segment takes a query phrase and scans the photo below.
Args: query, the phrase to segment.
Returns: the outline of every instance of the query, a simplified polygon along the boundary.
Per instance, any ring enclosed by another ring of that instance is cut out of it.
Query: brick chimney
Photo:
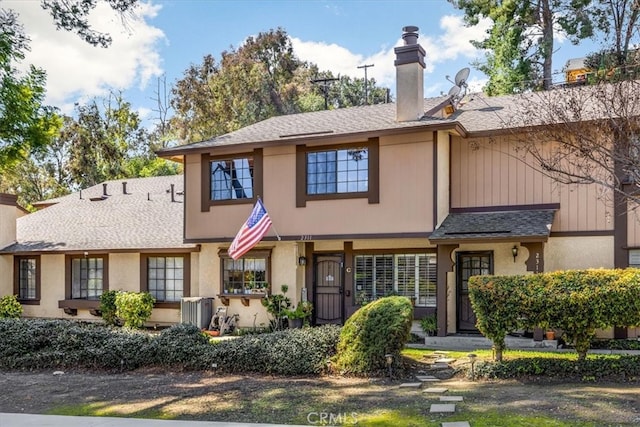
[[[425,50],[417,43],[418,35],[418,27],[414,26],[407,26],[403,28],[403,34],[404,46],[397,47],[394,49],[396,56],[394,64],[396,68],[396,120],[400,122],[418,120],[424,115],[424,87],[423,89],[425,61],[424,63]]]

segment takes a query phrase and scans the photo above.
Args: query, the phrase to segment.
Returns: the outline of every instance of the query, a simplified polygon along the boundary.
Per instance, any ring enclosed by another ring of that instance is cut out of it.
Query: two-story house
[[[185,173],[185,242],[201,245],[199,272],[200,292],[218,296],[217,301],[250,318],[260,310],[256,295],[244,293],[257,282],[269,284],[270,292],[278,292],[281,284],[288,284],[295,301],[305,297],[315,304],[315,323],[341,323],[363,303],[391,293],[409,296],[415,301],[415,318],[437,311],[439,334],[475,331],[475,319],[467,294],[467,278],[476,274],[518,274],[574,268],[627,266],[629,249],[637,244],[636,226],[628,226],[626,212],[611,208],[595,186],[567,186],[558,184],[515,156],[513,145],[519,131],[517,125],[504,125],[516,110],[519,96],[488,98],[478,94],[451,114],[451,96],[424,100],[423,91],[424,54],[415,27],[405,27],[404,45],[396,48],[397,103],[275,117],[213,139],[162,151],[160,155],[183,162]],[[262,199],[276,228],[252,251],[236,262],[227,256],[227,248],[258,197]]]
[[[34,269],[41,272],[40,306],[30,306],[28,316],[65,317],[65,307],[79,317],[92,317],[80,301],[84,294],[74,294],[73,263],[75,259],[107,259],[109,267],[101,272],[109,289],[146,290],[150,288],[150,257],[183,257],[190,272],[183,291],[167,306],[154,310],[153,321],[178,322],[177,299],[189,296],[214,297],[214,305],[240,315],[240,326],[257,326],[269,321],[260,299],[267,293],[278,293],[284,283],[294,303],[307,298],[314,303],[313,323],[341,323],[365,302],[390,294],[406,295],[414,300],[416,319],[437,312],[439,335],[475,331],[475,319],[467,294],[467,278],[477,274],[523,274],[564,269],[626,267],[640,256],[640,227],[622,204],[612,205],[596,185],[560,185],[526,162],[514,150],[521,131],[515,117],[520,96],[486,98],[478,93],[452,110],[450,96],[423,99],[425,56],[415,27],[405,27],[404,45],[396,48],[396,103],[366,106],[275,117],[210,140],[163,150],[158,154],[184,164],[184,193],[178,203],[157,204],[154,211],[144,200],[126,205],[126,217],[143,218],[125,227],[143,227],[145,218],[154,217],[153,225],[142,234],[151,238],[140,242],[123,232],[122,239],[94,248],[90,242],[101,234],[99,223],[79,246],[55,246],[55,240],[67,238],[41,226],[36,216],[52,209],[77,209],[65,224],[73,230],[99,206],[135,200],[125,195],[95,202],[59,203],[18,220],[17,242],[0,251],[0,294],[9,294],[20,281],[23,256],[35,255]],[[237,261],[228,256],[227,249],[260,197],[274,225],[259,244]],[[21,237],[32,227],[37,227],[40,244],[30,243]],[[117,230],[117,213],[102,217],[107,230]],[[153,227],[163,231],[165,243],[153,244]],[[169,224],[176,240],[171,240],[159,222]],[[617,332],[636,336],[635,328]]]

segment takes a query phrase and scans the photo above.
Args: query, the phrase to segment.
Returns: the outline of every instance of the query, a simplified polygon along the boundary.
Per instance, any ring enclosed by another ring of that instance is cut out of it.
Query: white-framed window
[[[364,254],[355,256],[355,304],[362,304],[389,295],[399,295],[406,296],[415,300],[415,305],[422,307],[436,307],[436,282],[437,260],[435,253],[404,253],[400,254]]]

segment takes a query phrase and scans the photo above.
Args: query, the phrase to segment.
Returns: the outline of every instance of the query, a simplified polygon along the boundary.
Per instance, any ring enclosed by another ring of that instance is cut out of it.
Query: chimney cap
[[[418,32],[416,32],[420,29],[416,26],[406,26],[402,28],[404,32],[402,36],[406,46],[412,45],[416,45],[417,44],[418,36]]]
[[[410,33],[417,32],[419,29],[419,27],[415,26],[406,26],[402,28],[403,32]]]

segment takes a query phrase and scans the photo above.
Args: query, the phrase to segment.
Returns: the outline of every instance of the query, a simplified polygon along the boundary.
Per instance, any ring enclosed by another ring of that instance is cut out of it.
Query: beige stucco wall
[[[3,248],[16,241],[16,220],[19,215],[19,209],[14,205],[0,204],[0,248]]]
[[[8,295],[12,295],[14,293],[13,286],[13,257],[10,255],[0,255],[0,297]]]
[[[439,226],[449,213],[450,207],[450,199],[451,195],[450,190],[450,137],[447,132],[437,131],[437,187],[436,185],[437,215],[436,221]]]
[[[281,293],[281,285],[286,284],[289,288],[286,294],[296,305],[300,300],[304,283],[304,268],[297,265],[298,256],[303,255],[302,246],[295,242],[265,242],[255,247],[255,249],[271,249],[271,293]],[[223,304],[218,296],[221,292],[222,287],[221,278],[221,263],[218,251],[225,251],[230,244],[211,244],[201,245],[198,279],[200,284],[200,293],[196,295],[192,292],[192,296],[203,296],[214,297],[214,311]],[[268,314],[262,305],[260,299],[251,299],[248,307],[243,305],[239,298],[230,298],[226,314],[239,314],[238,324],[240,327],[267,326],[269,322]]]
[[[264,181],[263,201],[279,234],[293,236],[309,236],[423,232],[433,231],[434,201],[433,176],[434,150],[431,131],[379,138],[379,159],[380,203],[369,204],[367,198],[312,201],[307,202],[306,207],[296,208],[296,146],[267,147],[263,151]],[[186,210],[186,238],[226,238],[231,240],[248,216],[252,208],[251,204],[213,206],[209,212],[201,212],[201,180],[200,155],[187,155],[186,162],[187,205]],[[268,236],[276,235],[273,229]]]
[[[78,316],[70,316],[65,314],[62,309],[58,308],[58,301],[65,299],[65,256],[61,254],[56,254],[52,255],[41,255],[40,261],[41,271],[41,299],[39,305],[23,305],[24,311],[23,315],[26,317],[59,318],[95,320],[101,320],[97,317],[93,316],[86,310],[78,310]]]
[[[583,236],[579,237],[551,237],[545,246],[545,271],[553,271],[571,269],[602,268],[614,268],[614,262],[613,256],[614,252],[614,243],[613,236]]]

